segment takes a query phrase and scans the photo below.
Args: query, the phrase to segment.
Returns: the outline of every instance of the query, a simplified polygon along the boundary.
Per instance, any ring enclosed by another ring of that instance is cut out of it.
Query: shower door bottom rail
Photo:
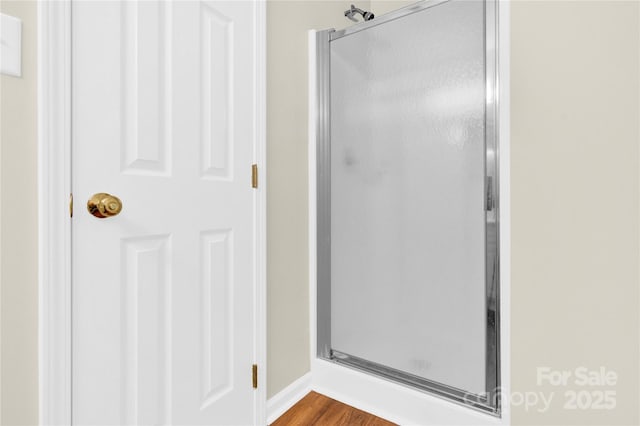
[[[447,400],[479,411],[497,416],[500,416],[500,394],[493,391],[488,392],[484,395],[472,393],[392,368],[332,349],[330,352],[330,361],[340,365],[352,368],[363,372],[370,373],[411,388],[426,391],[427,393]]]

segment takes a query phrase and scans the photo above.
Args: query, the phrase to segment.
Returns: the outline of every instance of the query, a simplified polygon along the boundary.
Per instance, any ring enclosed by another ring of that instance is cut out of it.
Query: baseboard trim
[[[382,379],[376,376],[320,359],[315,359],[312,365],[313,378],[312,389],[317,392],[351,406],[397,424],[450,426],[458,425],[493,426],[505,426],[509,424],[508,419],[500,418],[468,408],[418,390]]]
[[[307,394],[311,391],[312,378],[310,371],[289,385],[281,391],[272,397],[267,402],[267,424],[271,424],[281,416]]]

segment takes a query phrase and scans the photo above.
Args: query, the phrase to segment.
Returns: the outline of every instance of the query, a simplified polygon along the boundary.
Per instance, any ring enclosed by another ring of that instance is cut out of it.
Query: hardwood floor
[[[306,426],[310,425],[345,426],[394,426],[395,424],[388,421],[312,391],[274,422],[270,426]]]

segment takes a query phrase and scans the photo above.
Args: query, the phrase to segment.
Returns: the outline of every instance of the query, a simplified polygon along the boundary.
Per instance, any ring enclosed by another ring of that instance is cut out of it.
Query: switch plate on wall
[[[7,75],[21,77],[21,35],[22,23],[20,19],[4,14],[0,14],[1,19],[0,22],[0,72]]]

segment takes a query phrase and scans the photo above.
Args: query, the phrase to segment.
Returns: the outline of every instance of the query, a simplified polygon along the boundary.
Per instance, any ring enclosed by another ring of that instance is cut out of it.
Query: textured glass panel
[[[331,345],[335,350],[463,390],[478,393],[485,392],[486,315],[485,298],[484,133],[485,100],[483,2],[455,0],[331,41]]]

